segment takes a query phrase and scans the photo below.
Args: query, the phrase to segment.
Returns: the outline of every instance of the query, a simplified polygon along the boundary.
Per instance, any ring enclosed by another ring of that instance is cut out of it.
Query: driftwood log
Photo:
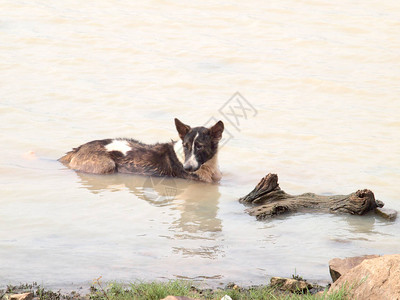
[[[249,194],[239,199],[241,203],[252,206],[246,210],[250,215],[254,216],[259,220],[270,218],[279,215],[288,213],[303,212],[343,213],[362,215],[378,207],[383,207],[383,202],[375,199],[373,192],[367,189],[361,190],[348,195],[339,195],[327,196],[317,195],[313,193],[307,193],[295,196],[286,193],[280,189],[278,182],[278,175],[270,173],[263,178]]]

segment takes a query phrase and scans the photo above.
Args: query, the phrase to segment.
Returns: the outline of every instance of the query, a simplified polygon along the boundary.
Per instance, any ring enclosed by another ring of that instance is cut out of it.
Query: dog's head
[[[192,172],[197,170],[217,153],[218,147],[218,143],[222,137],[222,133],[224,129],[224,125],[222,121],[218,121],[215,125],[209,128],[203,127],[197,127],[191,128],[190,126],[183,123],[175,117],[175,122],[176,128],[182,141],[184,156],[184,162],[183,166],[185,170]]]

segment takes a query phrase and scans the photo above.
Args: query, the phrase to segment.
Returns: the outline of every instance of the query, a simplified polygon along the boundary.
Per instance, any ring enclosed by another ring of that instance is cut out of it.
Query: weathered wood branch
[[[357,191],[349,195],[341,195],[327,196],[317,195],[313,193],[307,193],[295,196],[286,193],[280,189],[278,182],[278,175],[270,173],[261,180],[254,189],[247,195],[239,199],[241,203],[252,206],[246,210],[250,215],[254,216],[259,220],[268,218],[287,213],[304,212],[344,213],[362,215],[378,207],[383,207],[383,202],[375,199],[373,192],[367,189]]]

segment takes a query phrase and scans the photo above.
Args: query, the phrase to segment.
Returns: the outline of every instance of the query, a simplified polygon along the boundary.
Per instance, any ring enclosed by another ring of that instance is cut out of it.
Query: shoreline
[[[195,297],[195,299],[219,299],[226,295],[234,295],[234,299],[247,299],[249,294],[257,293],[265,296],[253,296],[257,299],[264,299],[268,295],[274,299],[297,299],[297,296],[306,295],[313,299],[316,294],[322,295],[328,291],[330,284],[325,286],[320,285],[308,282],[299,276],[291,276],[294,278],[271,277],[278,280],[276,284],[272,282],[260,285],[256,285],[240,286],[234,283],[229,283],[222,287],[202,287],[192,281],[184,280],[154,281],[136,281],[132,283],[121,283],[110,281],[102,281],[102,277],[95,279],[91,285],[70,290],[49,288],[36,282],[17,285],[7,285],[4,289],[0,287],[0,300],[17,299],[23,300],[40,299],[54,300],[59,299],[108,299],[126,299],[126,297],[118,297],[123,294],[132,294],[127,298],[136,299],[141,299],[155,290],[158,290],[161,299],[168,296],[178,296]],[[284,286],[283,281],[290,281],[290,287]],[[152,299],[156,298],[148,296]]]
[[[129,286],[130,284],[156,282],[162,284],[175,281],[188,282],[200,289],[205,290],[214,290],[223,289],[227,286],[234,284],[244,289],[248,289],[257,286],[269,286],[271,278],[277,277],[284,278],[292,278],[296,277],[303,278],[292,273],[291,277],[271,276],[266,276],[264,282],[254,283],[233,282],[228,280],[223,282],[214,282],[210,283],[205,280],[199,280],[182,278],[166,279],[134,279],[130,281],[107,279],[107,280],[100,276],[102,282],[105,284],[115,283],[124,286]],[[78,293],[89,293],[91,287],[98,278],[78,283],[70,282],[72,283],[59,283],[45,284],[47,282],[31,280],[33,281],[4,282],[0,283],[0,291],[5,290],[9,287],[16,287],[18,288],[26,286],[40,286],[46,290],[59,291],[63,294]],[[326,287],[332,284],[332,280],[324,279],[317,280],[313,279],[303,279],[313,285],[318,286]]]
[[[244,299],[261,300],[276,300],[333,299],[337,300],[346,299],[398,299],[400,295],[397,282],[400,282],[400,272],[390,272],[391,269],[396,270],[400,268],[400,253],[391,255],[368,255],[344,258],[345,259],[336,258],[329,260],[329,270],[333,283],[325,285],[315,284],[303,278],[298,274],[292,274],[291,278],[273,277],[262,285],[250,285],[246,287],[233,282],[222,287],[206,288],[195,282],[186,280],[143,281],[129,282],[122,283],[103,279],[101,276],[93,280],[91,284],[83,285],[78,289],[66,293],[60,290],[49,289],[36,283],[14,286],[10,285],[0,291],[0,300],[49,300],[70,299],[101,300],[126,300],[130,299],[145,300],[177,300],[181,299],[190,300],[198,299],[219,300],[240,300]],[[168,298],[168,296],[178,296]]]

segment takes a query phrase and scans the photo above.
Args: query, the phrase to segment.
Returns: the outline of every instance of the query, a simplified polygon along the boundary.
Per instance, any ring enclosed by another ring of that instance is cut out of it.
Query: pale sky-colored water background
[[[328,263],[330,258],[369,254],[400,253],[400,224],[371,215],[366,217],[302,214],[261,222],[247,215],[237,198],[246,194],[269,172],[278,173],[282,189],[291,194],[307,192],[345,194],[367,187],[390,208],[400,210],[400,1],[247,1],[233,4],[228,1],[179,2],[175,1],[56,1],[5,1],[0,2],[0,112],[2,145],[0,152],[0,285],[36,281],[52,287],[80,286],[102,275],[105,280],[130,281],[160,279],[189,278],[213,285],[233,281],[245,285],[265,283],[270,275],[289,276],[295,272],[310,280],[329,280]],[[149,143],[177,138],[173,122],[174,116],[191,125],[203,125],[210,119],[222,119],[231,137],[220,151],[220,165],[224,176],[219,186],[187,182],[181,180],[161,181],[127,175],[96,176],[76,173],[63,167],[55,160],[71,148],[93,139],[129,136]],[[237,90],[257,112],[249,110],[233,127],[233,115],[222,114],[233,102],[224,106]]]

